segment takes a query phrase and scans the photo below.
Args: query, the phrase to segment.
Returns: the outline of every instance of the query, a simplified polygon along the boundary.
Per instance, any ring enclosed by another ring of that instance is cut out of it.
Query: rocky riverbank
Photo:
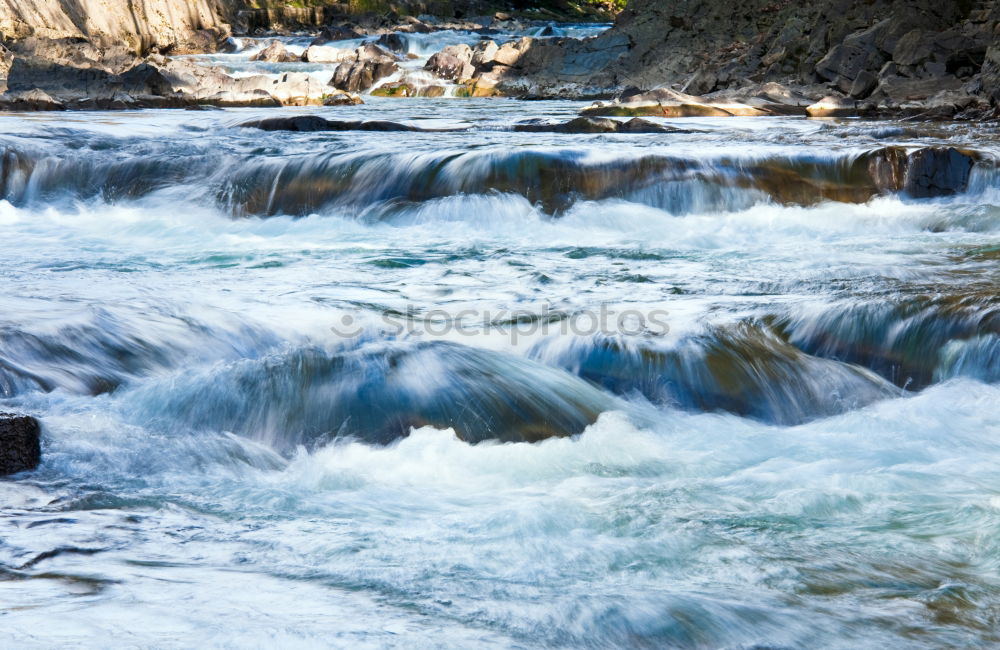
[[[9,110],[119,109],[133,108],[336,105],[360,103],[362,92],[387,97],[491,97],[588,99],[603,100],[583,113],[590,116],[657,116],[798,115],[814,117],[896,117],[912,119],[981,119],[994,117],[1000,96],[1000,47],[993,45],[1000,28],[1000,3],[995,0],[942,3],[889,0],[826,0],[806,6],[786,1],[755,0],[739,11],[704,0],[684,0],[667,6],[652,0],[631,0],[611,29],[590,38],[565,37],[544,21],[535,23],[502,12],[478,16],[468,12],[487,9],[487,3],[406,3],[407,10],[443,10],[447,15],[351,12],[353,5],[328,3],[302,8],[220,0],[204,0],[183,16],[171,10],[164,19],[156,10],[171,7],[172,0],[118,0],[143,18],[128,26],[113,7],[59,2],[46,14],[29,2],[0,10],[0,28],[6,41],[0,52],[0,76],[6,85],[0,107]],[[281,40],[272,42],[254,60],[288,65],[280,74],[233,74],[222,67],[202,64],[177,55],[233,50],[233,27],[240,33],[282,33],[305,28],[313,39],[303,53],[289,51]],[[407,74],[402,65],[416,56],[406,48],[409,37],[441,31],[478,35],[481,40],[447,46],[430,56],[417,75]],[[305,65],[329,65],[329,81],[310,74]],[[539,17],[556,13],[535,8]]]

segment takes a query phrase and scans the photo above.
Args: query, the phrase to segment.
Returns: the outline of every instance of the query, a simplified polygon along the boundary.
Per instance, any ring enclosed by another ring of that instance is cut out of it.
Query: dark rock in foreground
[[[339,120],[331,120],[317,116],[301,115],[300,116],[269,118],[243,123],[238,126],[245,128],[255,128],[267,131],[315,132],[362,131],[451,132],[465,132],[470,130],[464,127],[449,129],[426,129],[395,122],[379,120],[363,121]],[[531,120],[515,124],[510,130],[517,132],[584,134],[616,133],[627,134],[678,133],[689,133],[694,131],[680,129],[638,118],[627,121],[581,117],[562,124],[545,120]]]
[[[243,123],[238,126],[245,128],[254,128],[267,131],[286,131],[303,132],[344,131],[424,131],[424,129],[394,122],[381,120],[365,121],[330,120],[317,116],[295,116],[291,117],[270,118]]]
[[[32,417],[0,413],[0,476],[8,475],[35,469],[40,461],[40,426],[37,420]]]
[[[869,162],[869,173],[877,188],[883,192],[902,192],[914,198],[931,198],[955,195],[964,192],[968,187],[972,169],[978,157],[975,153],[961,151],[952,147],[925,147],[909,153],[899,148],[893,147],[880,150],[871,156]]]
[[[588,117],[580,117],[565,123],[552,123],[544,121],[531,121],[515,124],[513,128],[514,132],[541,132],[564,133],[631,133],[638,134],[661,133],[687,133],[692,131],[679,129],[639,118],[635,118],[625,122],[609,119],[603,119]]]

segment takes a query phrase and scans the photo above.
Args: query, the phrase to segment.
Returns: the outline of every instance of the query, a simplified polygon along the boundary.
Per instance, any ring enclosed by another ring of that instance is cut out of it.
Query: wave
[[[185,364],[254,356],[276,344],[277,340],[273,335],[257,327],[239,322],[211,324],[188,317],[166,314],[151,314],[135,317],[102,309],[92,309],[68,318],[49,328],[37,323],[30,330],[18,325],[0,322],[0,398],[9,398],[28,392],[62,390],[72,394],[97,395],[113,391],[130,381]]]
[[[355,438],[371,444],[387,444],[408,435],[411,429],[428,426],[454,430],[460,439],[473,444],[493,439],[512,443],[579,434],[603,412],[616,407],[614,399],[572,375],[517,356],[442,342],[405,343],[363,342],[347,349],[300,348],[255,359],[220,364],[207,370],[183,373],[141,386],[127,396],[128,407],[155,428],[157,421],[170,431],[180,425],[190,430],[235,432],[288,452],[301,444],[313,449],[340,438]]]
[[[431,153],[316,153],[285,157],[162,146],[109,152],[94,146],[55,153],[8,146],[0,159],[0,196],[18,206],[97,198],[110,203],[125,201],[172,189],[192,200],[210,201],[234,216],[301,216],[332,211],[357,217],[379,213],[379,206],[421,202],[459,195],[518,195],[550,216],[561,216],[579,202],[619,199],[654,207],[673,215],[744,210],[760,203],[807,206],[826,201],[862,203],[882,194],[907,193],[916,159],[926,166],[919,197],[990,191],[996,185],[992,162],[978,155],[931,147],[910,152],[894,147],[826,155],[693,158],[655,154],[602,160],[586,150],[527,150],[515,148]]]
[[[919,390],[943,378],[958,376],[989,377],[987,357],[974,362],[970,357],[975,349],[985,353],[992,337],[1000,335],[1000,300],[992,289],[952,293],[933,293],[909,298],[851,301],[814,313],[778,317],[773,324],[794,345],[809,354],[864,366],[899,386]],[[978,347],[966,341],[979,340]]]
[[[878,400],[901,396],[900,390],[864,368],[807,355],[759,324],[739,323],[731,326],[710,328],[706,333],[687,336],[669,345],[634,337],[614,337],[603,335],[585,338],[551,338],[536,345],[531,356],[552,365],[561,367],[616,394],[638,394],[655,403],[695,411],[723,411],[773,424],[792,425],[857,409]]]

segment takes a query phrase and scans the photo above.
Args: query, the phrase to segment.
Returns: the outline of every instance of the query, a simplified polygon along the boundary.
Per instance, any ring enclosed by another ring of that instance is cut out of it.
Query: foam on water
[[[97,646],[112,636],[123,644],[174,647],[193,637],[211,646],[366,647],[462,646],[641,647],[983,646],[996,643],[1000,454],[997,273],[998,219],[995,173],[984,160],[964,194],[929,201],[886,195],[859,202],[783,201],[760,188],[714,182],[708,175],[749,180],[767,164],[840,180],[863,153],[884,146],[975,146],[991,156],[995,145],[974,127],[945,127],[927,132],[859,122],[696,120],[703,133],[630,136],[523,134],[500,128],[529,116],[566,120],[578,105],[448,100],[449,123],[475,127],[466,133],[273,134],[233,127],[268,114],[244,109],[212,115],[155,112],[0,119],[2,148],[43,164],[31,174],[4,158],[0,261],[0,407],[37,414],[45,427],[41,469],[0,486],[0,642],[16,647]],[[441,103],[373,100],[368,106],[302,111],[343,119],[381,118],[439,126]],[[572,330],[598,310],[666,313],[667,330],[628,334]],[[306,207],[235,215],[224,191],[283,191]],[[616,170],[667,159],[700,171],[692,176],[648,176],[604,191]],[[566,196],[534,195],[533,172],[559,170]],[[530,444],[495,441],[539,433],[576,434]],[[386,331],[388,318],[411,327]],[[340,183],[341,193],[310,193]]]

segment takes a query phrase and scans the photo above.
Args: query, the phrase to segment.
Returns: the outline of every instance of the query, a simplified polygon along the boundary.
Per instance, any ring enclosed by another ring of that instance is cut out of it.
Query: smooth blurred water
[[[524,118],[570,119],[580,103],[369,98],[364,106],[279,111],[472,129],[455,133],[282,133],[237,127],[273,111],[82,113],[0,116],[4,201],[0,203],[0,408],[36,414],[45,426],[41,469],[0,484],[0,645],[7,647],[188,647],[441,647],[979,647],[996,644],[1000,599],[1000,420],[997,360],[1000,206],[991,159],[998,147],[994,127],[735,118],[674,121],[695,133],[627,135],[518,134],[504,129]],[[783,203],[751,182],[761,168],[804,169],[836,179],[864,152],[891,145],[970,147],[984,154],[966,194],[923,202],[891,195],[860,203]],[[667,313],[668,332],[598,333],[562,328],[602,308]],[[530,444],[459,441],[535,434],[543,429],[580,434]]]

